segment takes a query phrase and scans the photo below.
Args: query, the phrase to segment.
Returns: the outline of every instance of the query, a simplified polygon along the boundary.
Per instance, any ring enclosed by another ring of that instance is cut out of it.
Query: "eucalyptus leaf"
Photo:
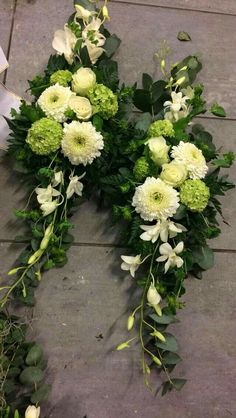
[[[182,361],[181,357],[177,354],[172,352],[165,352],[162,358],[164,364],[167,365],[175,365]]]
[[[176,323],[180,321],[173,315],[168,315],[162,314],[162,316],[159,316],[155,314],[149,314],[150,318],[154,320],[156,323],[161,324],[167,325],[172,323]]]
[[[178,346],[177,342],[175,338],[172,334],[168,333],[163,333],[164,336],[166,340],[165,342],[158,341],[157,340],[155,344],[157,347],[167,351],[175,352],[178,350]]]
[[[26,367],[22,372],[20,376],[20,381],[22,384],[29,385],[36,384],[42,381],[44,374],[42,370],[36,367]]]
[[[86,9],[90,11],[95,11],[95,4],[94,4],[89,0],[74,0],[74,3],[75,5],[79,5]]]
[[[193,262],[197,264],[202,268],[200,269],[206,270],[212,268],[214,264],[214,255],[213,250],[206,245],[207,246],[195,246],[192,250]]]
[[[186,379],[180,378],[173,378],[171,379],[175,389],[179,391],[180,391],[187,381]]]
[[[142,77],[142,81],[143,89],[149,91],[153,83],[153,79],[152,78],[149,74],[145,73],[143,73]]]
[[[114,34],[107,39],[103,48],[105,49],[105,52],[108,58],[111,58],[115,53],[119,47],[121,43],[121,40]]]
[[[181,41],[191,41],[191,37],[190,36],[187,32],[183,31],[179,31],[178,36],[177,34],[177,39]]]
[[[31,396],[31,400],[30,398],[32,404],[41,404],[41,403],[46,401],[50,393],[51,389],[51,385],[45,384],[44,384]]]
[[[43,355],[43,351],[41,347],[37,344],[35,344],[30,350],[26,358],[26,364],[30,366],[36,366],[40,361]]]
[[[140,115],[136,123],[135,128],[138,130],[142,131],[146,133],[152,121],[152,118],[150,113],[144,113]]]

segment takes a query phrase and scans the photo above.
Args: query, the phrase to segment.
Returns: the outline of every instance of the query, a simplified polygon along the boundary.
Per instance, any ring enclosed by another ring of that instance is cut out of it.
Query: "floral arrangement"
[[[222,215],[221,202],[217,199],[234,186],[220,170],[231,166],[235,157],[231,151],[222,155],[214,144],[211,135],[199,124],[194,124],[193,119],[208,110],[203,94],[203,85],[193,83],[202,66],[197,56],[189,56],[169,68],[167,64],[168,47],[163,43],[155,57],[163,78],[155,82],[149,74],[143,74],[143,87],[119,85],[117,64],[112,58],[120,44],[118,37],[109,33],[104,24],[109,18],[107,3],[76,0],[74,13],[62,30],[56,31],[52,44],[58,55],[51,56],[44,74],[28,82],[34,99],[31,105],[23,101],[19,113],[12,109],[12,119],[7,120],[11,130],[8,152],[15,160],[16,167],[25,177],[30,189],[30,195],[25,209],[15,211],[15,215],[27,223],[30,238],[15,267],[8,272],[9,279],[1,287],[0,338],[1,358],[0,405],[3,417],[39,418],[40,404],[45,401],[50,391],[50,386],[43,383],[46,361],[41,347],[37,343],[26,341],[27,324],[19,318],[9,313],[9,305],[14,299],[30,307],[35,303],[34,292],[40,282],[42,273],[54,267],[63,267],[67,261],[67,251],[73,241],[71,215],[95,189],[104,205],[111,208],[115,222],[126,222],[121,241],[129,254],[121,256],[121,269],[130,273],[140,290],[140,302],[130,312],[127,322],[127,330],[133,335],[117,346],[117,350],[127,349],[133,342],[140,342],[141,362],[145,382],[149,387],[149,375],[154,367],[165,376],[161,386],[163,395],[173,389],[180,390],[186,381],[171,374],[181,359],[176,338],[166,328],[177,321],[176,312],[185,306],[180,297],[185,293],[184,282],[189,275],[201,278],[203,271],[213,267],[213,252],[208,245],[208,240],[220,235],[217,214]],[[225,117],[224,109],[215,102],[209,110],[216,116]],[[140,113],[133,113],[134,106]]]

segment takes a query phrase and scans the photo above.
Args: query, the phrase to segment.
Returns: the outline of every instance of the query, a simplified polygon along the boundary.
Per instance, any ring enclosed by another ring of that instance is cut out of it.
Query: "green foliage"
[[[213,115],[220,117],[226,117],[226,113],[223,107],[218,104],[219,103],[214,103],[211,107],[211,109],[210,110]]]
[[[190,36],[187,32],[183,31],[179,31],[177,37],[178,40],[183,41],[191,41],[191,37]]]

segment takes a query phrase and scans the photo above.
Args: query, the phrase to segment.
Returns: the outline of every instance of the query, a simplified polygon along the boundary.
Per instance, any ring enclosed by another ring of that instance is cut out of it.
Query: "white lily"
[[[43,203],[51,202],[53,197],[56,197],[60,195],[61,193],[52,187],[51,183],[47,188],[36,188],[35,190],[37,195],[37,199],[40,204],[45,204]]]
[[[85,175],[85,173],[84,173],[79,177],[70,175],[69,180],[70,178],[70,182],[68,186],[66,191],[67,199],[70,199],[73,195],[74,193],[78,195],[78,196],[82,196],[83,185],[79,180],[83,178]]]
[[[132,256],[123,256],[122,254],[121,258],[123,261],[123,263],[121,265],[121,269],[125,271],[130,271],[131,276],[134,277],[135,277],[135,273],[138,268],[139,268],[140,264],[142,264],[141,255],[139,254],[140,255]]]
[[[57,30],[54,35],[54,40],[53,38],[52,46],[57,52],[60,55],[64,54],[65,58],[69,64],[73,64],[74,53],[73,51],[77,41],[77,39],[74,33],[69,29],[67,25],[65,25],[63,30]]]
[[[145,231],[145,232],[140,235],[140,238],[145,241],[150,241],[155,244],[160,235],[160,238],[162,242],[167,242],[168,240],[168,236],[169,238],[173,238],[179,233],[186,232],[187,230],[183,225],[176,223],[173,222],[169,220],[160,220],[154,225],[141,225],[140,228]]]
[[[90,17],[97,14],[96,13],[95,11],[90,11],[81,6],[76,4],[75,6],[76,12],[76,18],[81,19],[85,22],[87,23],[88,22]]]
[[[46,202],[42,204],[41,203],[40,209],[42,210],[43,214],[43,216],[46,216],[54,212],[55,210],[58,205],[58,201],[56,198],[55,200]]]
[[[165,272],[166,274],[170,267],[175,267],[180,268],[183,264],[183,259],[176,254],[180,254],[183,250],[184,248],[184,244],[182,241],[174,248],[173,249],[169,243],[165,243],[160,246],[159,251],[161,255],[161,256],[156,259],[157,262],[162,262],[166,261],[165,266]]]
[[[57,187],[58,185],[62,183],[63,185],[64,180],[64,176],[62,171],[58,171],[60,172],[56,172],[54,175],[53,182],[52,180],[52,185],[53,187]]]
[[[28,406],[25,412],[25,418],[39,418],[40,414],[40,407],[36,407],[33,405],[29,405],[31,406]]]

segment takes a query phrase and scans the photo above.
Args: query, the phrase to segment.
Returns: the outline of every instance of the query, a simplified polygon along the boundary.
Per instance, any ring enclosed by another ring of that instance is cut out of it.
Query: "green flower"
[[[60,147],[63,134],[63,130],[61,124],[53,120],[46,118],[42,118],[32,124],[31,128],[29,129],[26,141],[34,153],[40,155],[48,155],[58,150]]]
[[[145,157],[140,157],[136,162],[133,171],[134,176],[136,180],[141,182],[142,181],[148,176],[150,167],[149,168],[149,164]]]
[[[148,130],[148,137],[152,138],[153,137],[161,137],[159,136],[173,137],[175,134],[173,127],[173,124],[168,120],[158,120],[153,123],[150,126]]]
[[[88,93],[88,97],[93,107],[94,113],[98,113],[100,114],[102,118],[107,119],[105,120],[112,118],[117,113],[118,109],[118,102],[117,97],[109,88],[102,84],[96,84],[91,88],[89,89]]]
[[[68,70],[59,70],[57,71],[51,75],[50,79],[50,83],[52,84],[56,84],[57,83],[61,85],[62,86],[67,87],[70,82],[72,79],[72,73]]]
[[[184,182],[180,189],[180,201],[190,209],[191,211],[196,212],[202,212],[206,207],[207,206],[210,195],[209,189],[203,181],[198,179],[194,180],[189,179]]]

